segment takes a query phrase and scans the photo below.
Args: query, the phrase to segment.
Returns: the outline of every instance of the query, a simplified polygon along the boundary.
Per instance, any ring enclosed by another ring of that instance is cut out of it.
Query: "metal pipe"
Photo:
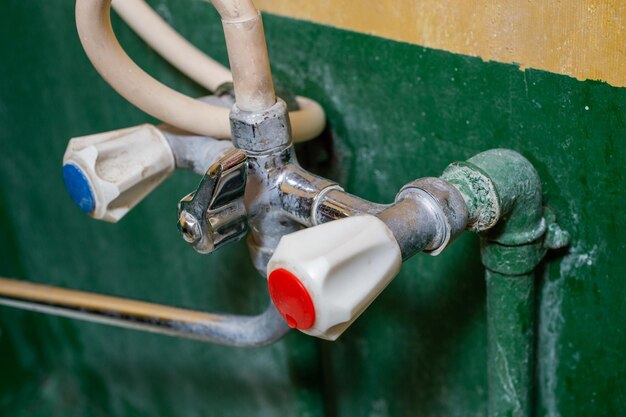
[[[432,245],[436,245],[438,231],[442,226],[443,220],[437,216],[435,205],[427,195],[407,197],[403,195],[392,204],[379,204],[370,202],[345,192],[340,189],[334,188],[322,193],[316,206],[314,218],[317,225],[339,219],[359,215],[368,214],[376,216],[385,223],[396,239],[401,250],[403,259],[407,259],[416,253],[425,249],[432,249]]]
[[[164,135],[174,155],[175,165],[177,169],[182,169],[189,170],[199,175],[204,175],[208,167],[209,167],[228,152],[234,148],[231,141],[219,140],[208,137],[192,135],[181,131],[169,125],[162,125],[157,127]]]
[[[207,313],[198,311],[166,306],[123,298],[109,296],[39,284],[29,283],[0,277],[0,304],[34,311],[105,324],[181,337],[230,346],[247,347],[255,347],[270,344],[281,338],[290,330],[271,303],[263,313],[255,316],[249,316]]]
[[[468,229],[481,234],[481,260],[486,269],[487,286],[489,366],[488,374],[489,398],[488,416],[493,417],[530,417],[533,412],[532,388],[534,364],[534,347],[533,332],[535,316],[534,303],[535,281],[533,272],[548,250],[566,246],[570,240],[568,234],[559,228],[553,215],[542,207],[541,180],[532,164],[520,154],[507,149],[495,149],[478,154],[465,162],[451,164],[444,172],[442,178],[456,187],[464,198],[468,211]]]
[[[543,236],[546,231],[542,204],[541,183],[538,175],[531,163],[515,151],[497,149],[481,153],[462,163],[451,164],[444,172],[443,178],[457,187],[465,199],[469,215],[469,229],[481,233],[481,258],[486,269],[487,284],[489,367],[488,371],[489,401],[488,416],[493,417],[530,417],[533,407],[531,395],[533,361],[534,353],[531,327],[534,321],[533,303],[530,299],[534,293],[533,271],[547,251],[543,245]]]
[[[182,169],[189,170],[199,175],[203,176],[208,168],[226,153],[234,147],[230,141],[206,136],[201,136],[181,129],[175,126],[166,124],[162,124],[157,127],[165,137],[169,145],[174,156],[176,169]],[[234,97],[228,93],[221,95],[210,95],[198,98],[197,100],[207,104],[228,109],[234,104]],[[144,0],[138,0],[139,4]],[[117,3],[124,3],[124,0]]]
[[[391,206],[389,205],[373,203],[346,192],[336,187],[327,189],[318,196],[312,219],[315,225],[360,214],[366,214],[377,215]]]
[[[532,383],[534,376],[533,348],[534,340],[535,310],[534,302],[535,286],[533,273],[514,276],[486,270],[487,292],[488,356],[488,387],[489,391],[488,402],[489,415],[493,417],[507,416],[519,417],[532,415],[533,397]]]
[[[392,232],[400,248],[403,260],[406,260],[415,254],[424,250],[430,250],[438,248],[442,242],[440,236],[440,231],[444,226],[444,220],[438,216],[438,212],[435,204],[426,197],[420,199],[404,198],[398,201],[382,212],[377,217],[383,221]]]
[[[402,253],[403,261],[421,251],[428,251],[433,255],[438,254],[466,228],[468,213],[462,196],[454,186],[440,179],[427,177],[411,182],[402,188],[392,204],[383,204],[373,203],[345,192],[337,186],[330,187],[320,192],[312,216],[315,225],[360,214],[368,214],[376,216],[385,223],[396,239]]]

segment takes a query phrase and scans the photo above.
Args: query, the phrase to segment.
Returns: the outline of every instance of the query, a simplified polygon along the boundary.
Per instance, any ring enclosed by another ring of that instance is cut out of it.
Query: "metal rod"
[[[225,345],[253,347],[270,344],[281,338],[289,329],[271,303],[263,314],[252,316],[214,314],[117,297],[109,296],[4,278],[0,278],[0,304],[17,308],[122,327],[193,339]]]

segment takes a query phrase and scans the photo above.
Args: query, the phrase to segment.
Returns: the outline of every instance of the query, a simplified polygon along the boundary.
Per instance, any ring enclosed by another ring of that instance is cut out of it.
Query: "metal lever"
[[[247,218],[243,198],[247,176],[247,155],[239,149],[233,149],[228,152],[209,168],[203,177],[197,189],[180,200],[178,207],[178,228],[184,240],[192,245],[194,249],[200,253],[209,253],[228,243],[237,241],[244,237],[247,231]]]

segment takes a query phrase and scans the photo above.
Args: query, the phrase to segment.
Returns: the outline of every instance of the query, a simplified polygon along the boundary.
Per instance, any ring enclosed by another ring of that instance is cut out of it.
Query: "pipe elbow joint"
[[[481,252],[483,264],[492,271],[510,275],[523,275],[533,270],[544,256],[547,250],[544,240],[548,228],[542,203],[542,194],[540,177],[531,163],[517,152],[506,149],[494,149],[479,154],[466,161],[452,164],[444,171],[442,178],[456,186],[463,196],[469,212],[468,230],[478,232],[482,237]]]

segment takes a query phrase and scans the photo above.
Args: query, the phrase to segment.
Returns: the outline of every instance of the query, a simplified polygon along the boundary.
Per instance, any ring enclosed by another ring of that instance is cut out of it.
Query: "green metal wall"
[[[328,112],[332,135],[298,149],[310,169],[344,183],[349,191],[376,201],[390,202],[400,186],[414,178],[439,174],[447,164],[493,147],[508,147],[524,154],[540,170],[546,199],[573,237],[571,249],[553,255],[539,273],[537,412],[539,416],[619,416],[626,412],[626,332],[623,317],[626,310],[624,189],[626,90],[599,83],[501,64],[267,15],[266,28],[275,79],[288,90],[317,99]],[[484,416],[486,412],[486,336],[485,289],[475,236],[466,235],[439,257],[420,255],[404,264],[401,274],[345,335],[336,343],[322,342],[294,332],[272,347],[249,350],[222,347],[0,308],[0,415],[5,416]],[[149,119],[116,95],[95,73],[81,50],[73,24],[73,1],[3,0],[0,11],[0,275],[194,308],[246,313],[260,312],[267,300],[266,289],[249,264],[244,242],[209,256],[198,256],[180,240],[175,225],[176,201],[195,186],[197,177],[179,172],[116,226],[84,217],[65,194],[59,169],[68,138],[141,123]],[[221,61],[226,59],[219,20],[208,4],[199,1],[170,0],[151,3],[182,33]],[[151,51],[116,19],[117,32],[130,55],[158,79],[191,95],[204,93]]]

